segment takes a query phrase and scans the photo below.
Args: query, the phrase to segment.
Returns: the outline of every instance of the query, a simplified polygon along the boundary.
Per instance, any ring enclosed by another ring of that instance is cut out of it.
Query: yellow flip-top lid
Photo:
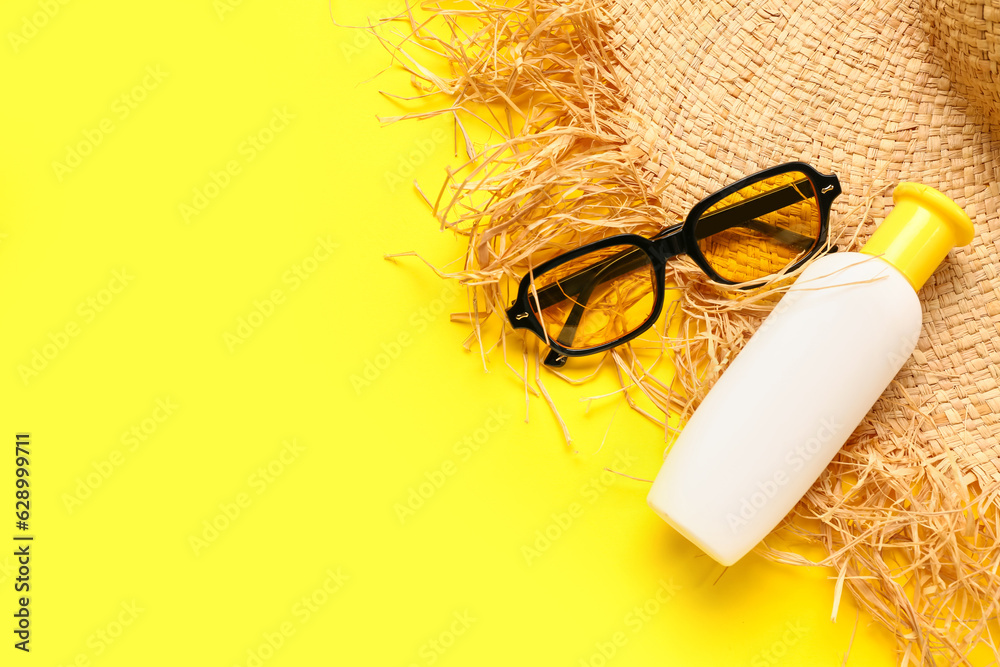
[[[905,182],[898,185],[892,193],[895,206],[861,250],[865,254],[879,256],[904,274],[914,289],[918,291],[947,255],[951,247],[968,245],[974,237],[974,227],[969,217],[955,202],[939,191],[926,185]]]

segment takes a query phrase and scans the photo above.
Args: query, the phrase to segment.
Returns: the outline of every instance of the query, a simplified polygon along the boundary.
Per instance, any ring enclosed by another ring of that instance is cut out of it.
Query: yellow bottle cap
[[[974,227],[969,217],[955,202],[939,191],[926,185],[904,182],[894,188],[893,197],[895,206],[861,250],[865,254],[879,256],[902,272],[917,292],[945,258],[952,247],[968,245],[974,237]]]

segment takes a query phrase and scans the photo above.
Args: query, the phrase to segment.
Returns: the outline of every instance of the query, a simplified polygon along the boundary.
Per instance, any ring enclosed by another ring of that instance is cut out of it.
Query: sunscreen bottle
[[[860,251],[825,255],[808,266],[705,397],[669,451],[648,496],[648,504],[675,529],[724,566],[734,564],[768,534],[806,493],[910,356],[920,335],[922,316],[917,292],[953,247],[969,244],[975,232],[971,221],[959,206],[934,188],[905,182],[893,190],[894,208]]]

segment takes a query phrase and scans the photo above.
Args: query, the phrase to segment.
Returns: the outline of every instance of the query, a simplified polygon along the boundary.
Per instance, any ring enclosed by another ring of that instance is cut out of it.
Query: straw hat
[[[566,2],[535,0],[507,8],[483,4],[464,12],[462,20],[480,19],[485,30],[454,30],[447,41],[423,33],[455,66],[453,79],[438,78],[420,66],[410,69],[422,84],[451,93],[455,107],[486,102],[506,108],[524,124],[498,127],[508,140],[478,154],[437,200],[435,210],[446,224],[469,235],[467,267],[456,275],[478,283],[476,314],[501,316],[509,300],[504,283],[524,272],[539,249],[588,241],[618,231],[648,233],[681,219],[695,202],[737,178],[776,164],[800,159],[840,178],[845,194],[835,202],[832,220],[841,249],[857,250],[892,206],[891,188],[903,180],[931,185],[953,198],[973,219],[977,233],[972,245],[956,249],[920,292],[925,320],[917,350],[832,464],[792,514],[821,518],[819,531],[810,537],[829,549],[829,561],[858,600],[900,638],[902,664],[956,659],[969,645],[990,641],[983,618],[996,617],[1000,588],[1000,536],[993,530],[1000,513],[1000,185],[1000,129],[999,1],[911,0],[808,2],[801,0],[573,0]],[[624,379],[661,407],[689,414],[766,315],[773,301],[726,297],[682,261],[672,276],[683,289],[677,311],[691,322],[685,339],[664,341],[676,352],[677,379],[670,386],[641,371],[628,349],[615,354]],[[802,563],[795,555],[763,551],[771,557]]]
[[[825,517],[820,539],[832,552],[851,544],[831,561],[849,577],[867,575],[874,580],[848,580],[848,585],[875,615],[909,641],[913,661],[929,661],[934,653],[952,654],[946,643],[978,639],[983,627],[950,635],[934,622],[936,604],[965,611],[964,617],[996,616],[997,577],[982,575],[982,563],[1000,563],[995,534],[987,525],[996,518],[1000,476],[1000,250],[1000,135],[989,133],[1000,119],[1000,78],[997,74],[1000,6],[944,0],[832,3],[754,1],[695,3],[635,0],[612,5],[615,44],[630,66],[624,85],[638,119],[632,127],[642,136],[648,184],[678,174],[669,197],[681,196],[684,208],[730,180],[775,163],[800,158],[839,175],[846,195],[835,205],[844,240],[855,250],[891,207],[891,187],[902,180],[931,185],[955,199],[976,223],[977,235],[972,245],[957,249],[921,292],[925,322],[917,351],[798,510],[801,514]],[[981,521],[931,512],[958,510],[973,497],[982,501]],[[899,569],[889,574],[894,558],[910,564],[915,588],[905,591]],[[867,472],[866,480],[847,493],[840,480]],[[962,556],[964,547],[985,548],[971,557]],[[929,45],[925,19],[936,48]]]

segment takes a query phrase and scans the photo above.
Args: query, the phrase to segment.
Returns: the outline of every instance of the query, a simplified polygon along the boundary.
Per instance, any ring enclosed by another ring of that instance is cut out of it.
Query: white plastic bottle
[[[914,350],[921,328],[921,307],[916,293],[952,248],[970,243],[975,232],[970,219],[952,200],[930,187],[902,182],[893,193],[895,207],[859,253],[835,253],[820,258],[804,271],[706,396],[668,452],[647,501],[660,516],[719,563],[732,565],[764,538],[808,491]]]

